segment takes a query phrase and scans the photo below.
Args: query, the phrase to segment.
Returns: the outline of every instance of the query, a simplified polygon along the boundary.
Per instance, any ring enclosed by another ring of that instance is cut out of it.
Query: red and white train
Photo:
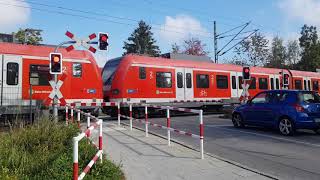
[[[213,103],[230,102],[230,100],[234,100],[238,101],[242,91],[242,66],[227,64],[217,64],[209,62],[185,60],[181,60],[133,55],[126,55],[126,56],[110,60],[106,63],[102,73],[103,80],[104,96],[105,100],[109,101],[143,103],[175,103],[188,102],[184,104],[194,102]],[[251,82],[249,92],[251,97],[261,91],[271,89],[282,89],[282,72],[290,74],[290,89],[301,89],[319,91],[320,74],[315,72],[309,72],[281,69],[257,67],[251,67]],[[196,104],[201,105],[201,103]]]
[[[241,85],[242,81],[242,66],[226,64],[216,64],[209,62],[190,60],[182,60],[134,55],[128,55],[110,60],[105,64],[104,68],[100,70],[93,56],[87,51],[76,50],[69,52],[62,48],[58,50],[63,54],[63,69],[67,77],[62,85],[61,90],[66,102],[96,102],[109,101],[139,103],[153,103],[170,104],[174,103],[178,106],[188,106],[221,105],[224,103],[232,101],[238,101],[242,91]],[[6,43],[0,43],[0,114],[9,113],[5,109],[10,106],[27,106],[30,102],[30,84],[32,81],[32,100],[45,100],[48,96],[52,89],[48,82],[51,78],[49,71],[49,53],[54,51],[54,46],[36,46]],[[249,91],[250,95],[253,96],[262,90],[273,89],[281,89],[282,76],[279,73],[283,71],[291,75],[289,89],[301,89],[319,91],[320,74],[315,72],[308,72],[291,70],[256,67],[251,67],[251,74],[252,79]]]
[[[49,83],[51,76],[49,73],[49,53],[54,51],[54,46],[37,46],[8,43],[0,43],[0,104],[1,110],[0,114],[4,114],[17,113],[14,108],[12,111],[10,107],[20,106],[23,107],[30,105],[30,82],[32,85],[32,100],[45,100],[48,96],[52,89]],[[58,51],[62,53],[63,59],[63,71],[67,76],[61,88],[61,91],[67,103],[68,102],[102,102],[103,100],[101,72],[93,56],[87,51],[82,51],[76,50],[69,52],[62,48]]]

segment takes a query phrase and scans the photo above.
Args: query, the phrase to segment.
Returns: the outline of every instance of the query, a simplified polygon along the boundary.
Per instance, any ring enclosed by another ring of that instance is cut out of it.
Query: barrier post
[[[171,136],[170,138],[171,133],[170,135],[171,132],[169,128],[170,128],[170,112],[169,108],[166,109],[167,115],[167,132],[168,146],[172,145],[171,144],[171,139],[170,141]]]
[[[203,118],[203,110],[200,110],[199,114],[200,126],[199,124],[200,134],[200,147],[201,159],[204,159],[204,147],[202,146],[204,146],[203,142],[204,144],[203,140],[204,142],[204,133]]]
[[[71,118],[71,122],[74,123],[74,116],[73,118],[74,114],[74,109],[75,108],[71,107],[71,113],[70,111]]]
[[[129,112],[130,120],[129,118],[130,122],[130,129],[132,132],[132,104],[130,104],[129,107]]]
[[[120,126],[120,102],[118,102],[118,126]]]
[[[146,104],[145,107],[145,136],[148,137],[148,109]]]
[[[76,137],[74,137],[73,140],[73,180],[78,180],[79,167],[78,162],[78,141]]]
[[[80,121],[81,115],[80,110],[77,110],[77,120],[78,128],[80,128]]]
[[[100,119],[100,123],[99,138],[99,151],[100,149],[102,152],[103,147],[103,142],[102,133],[103,135],[102,130],[102,121],[103,123],[102,119]],[[103,155],[102,154],[104,153],[101,153],[100,157],[100,161],[102,164]]]
[[[90,113],[88,113],[87,116],[87,130],[90,126]],[[87,137],[90,137],[90,132],[89,130]],[[89,141],[88,142],[89,144]]]
[[[66,125],[68,125],[68,106],[66,104],[65,109],[65,115],[66,121]]]

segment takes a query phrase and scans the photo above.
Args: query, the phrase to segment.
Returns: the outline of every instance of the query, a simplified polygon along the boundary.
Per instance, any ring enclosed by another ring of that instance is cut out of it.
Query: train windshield
[[[107,62],[104,67],[102,73],[103,84],[106,85],[111,85],[112,80],[115,72],[120,63],[122,58],[120,57],[118,58],[112,59]]]

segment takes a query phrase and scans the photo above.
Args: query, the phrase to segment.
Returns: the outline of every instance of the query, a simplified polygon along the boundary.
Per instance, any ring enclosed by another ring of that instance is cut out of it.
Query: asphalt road
[[[218,115],[204,115],[204,137],[204,150],[209,153],[217,155],[223,158],[237,162],[246,166],[266,173],[282,179],[315,179],[320,180],[320,136],[311,131],[299,131],[296,136],[291,137],[287,137],[280,135],[273,130],[255,127],[247,127],[243,129],[237,129],[232,126],[231,120],[219,118]],[[171,118],[171,126],[180,130],[189,131],[195,134],[199,134],[199,121],[197,116],[180,116]],[[199,149],[199,140],[186,136],[172,133],[172,138]],[[151,126],[148,130],[164,136],[168,135],[166,130]],[[166,125],[166,118],[149,118],[149,121],[157,124]],[[134,122],[134,126],[143,127],[145,126],[138,122]]]

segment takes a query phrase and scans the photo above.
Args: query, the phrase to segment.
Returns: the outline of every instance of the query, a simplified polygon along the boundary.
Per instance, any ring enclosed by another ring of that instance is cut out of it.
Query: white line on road
[[[221,127],[214,125],[207,125],[205,126],[215,128],[222,129],[230,131],[239,132],[249,134],[251,134],[263,137],[271,138],[273,139],[280,140],[284,141],[291,142],[299,144],[307,145],[311,146],[320,147],[320,144],[316,144],[307,142],[299,141],[285,138],[277,137],[272,136],[259,133],[249,132],[241,130],[235,129],[230,129],[222,127]]]

